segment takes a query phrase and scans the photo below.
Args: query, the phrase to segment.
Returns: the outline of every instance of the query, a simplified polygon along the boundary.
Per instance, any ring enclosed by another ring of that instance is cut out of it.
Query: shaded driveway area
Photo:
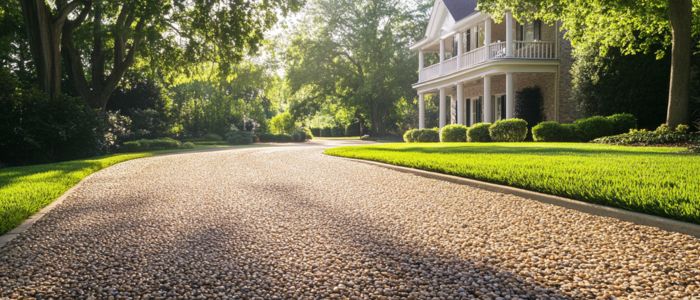
[[[63,203],[0,251],[0,298],[52,297],[57,298],[248,298],[257,299],[312,298],[402,298],[479,299],[666,298],[700,297],[700,240],[688,236],[591,215],[512,196],[426,178],[321,154],[325,147],[350,142],[330,141],[297,145],[250,148],[161,156],[125,162],[100,172],[89,178]]]

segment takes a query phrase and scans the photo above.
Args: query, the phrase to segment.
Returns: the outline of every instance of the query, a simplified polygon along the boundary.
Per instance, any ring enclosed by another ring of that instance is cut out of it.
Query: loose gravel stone
[[[375,299],[557,299],[580,298],[621,299],[657,298],[662,299],[700,298],[700,240],[688,236],[587,214],[516,197],[402,173],[320,154],[325,145],[312,144],[303,146],[278,146],[162,156],[125,162],[95,174],[77,189],[76,193],[0,251],[0,298],[164,299],[210,299],[214,298],[285,299],[290,298]]]

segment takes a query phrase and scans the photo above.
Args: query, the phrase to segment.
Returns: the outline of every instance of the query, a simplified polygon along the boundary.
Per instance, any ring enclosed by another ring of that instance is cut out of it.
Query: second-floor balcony
[[[456,56],[439,63],[421,69],[419,73],[419,83],[428,81],[457,72],[473,68],[492,61],[512,59],[525,60],[546,60],[557,59],[557,53],[554,42],[548,41],[513,41],[513,53],[509,53],[506,42],[499,41]]]

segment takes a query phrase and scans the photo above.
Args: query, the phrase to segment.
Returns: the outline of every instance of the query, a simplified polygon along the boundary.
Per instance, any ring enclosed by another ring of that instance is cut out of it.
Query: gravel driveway
[[[576,298],[700,298],[700,240],[688,236],[586,214],[516,197],[411,175],[320,154],[326,145],[310,144],[302,146],[279,146],[161,156],[126,162],[102,171],[91,177],[65,202],[0,251],[0,298],[200,298],[412,298],[553,299]]]

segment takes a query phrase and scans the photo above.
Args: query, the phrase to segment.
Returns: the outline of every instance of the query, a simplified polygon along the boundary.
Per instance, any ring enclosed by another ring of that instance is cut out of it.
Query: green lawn
[[[687,221],[700,224],[700,155],[685,153],[683,148],[660,147],[632,147],[574,143],[457,143],[411,144],[402,143],[343,147],[328,149],[325,153],[331,155],[377,161],[508,185],[535,191]]]
[[[32,215],[56,199],[87,176],[102,169],[124,161],[156,155],[176,152],[193,151],[189,150],[171,150],[137,153],[117,154],[80,160],[30,166],[6,168],[0,169],[0,234],[8,232]],[[213,146],[199,146],[194,150],[200,150],[221,147]]]

